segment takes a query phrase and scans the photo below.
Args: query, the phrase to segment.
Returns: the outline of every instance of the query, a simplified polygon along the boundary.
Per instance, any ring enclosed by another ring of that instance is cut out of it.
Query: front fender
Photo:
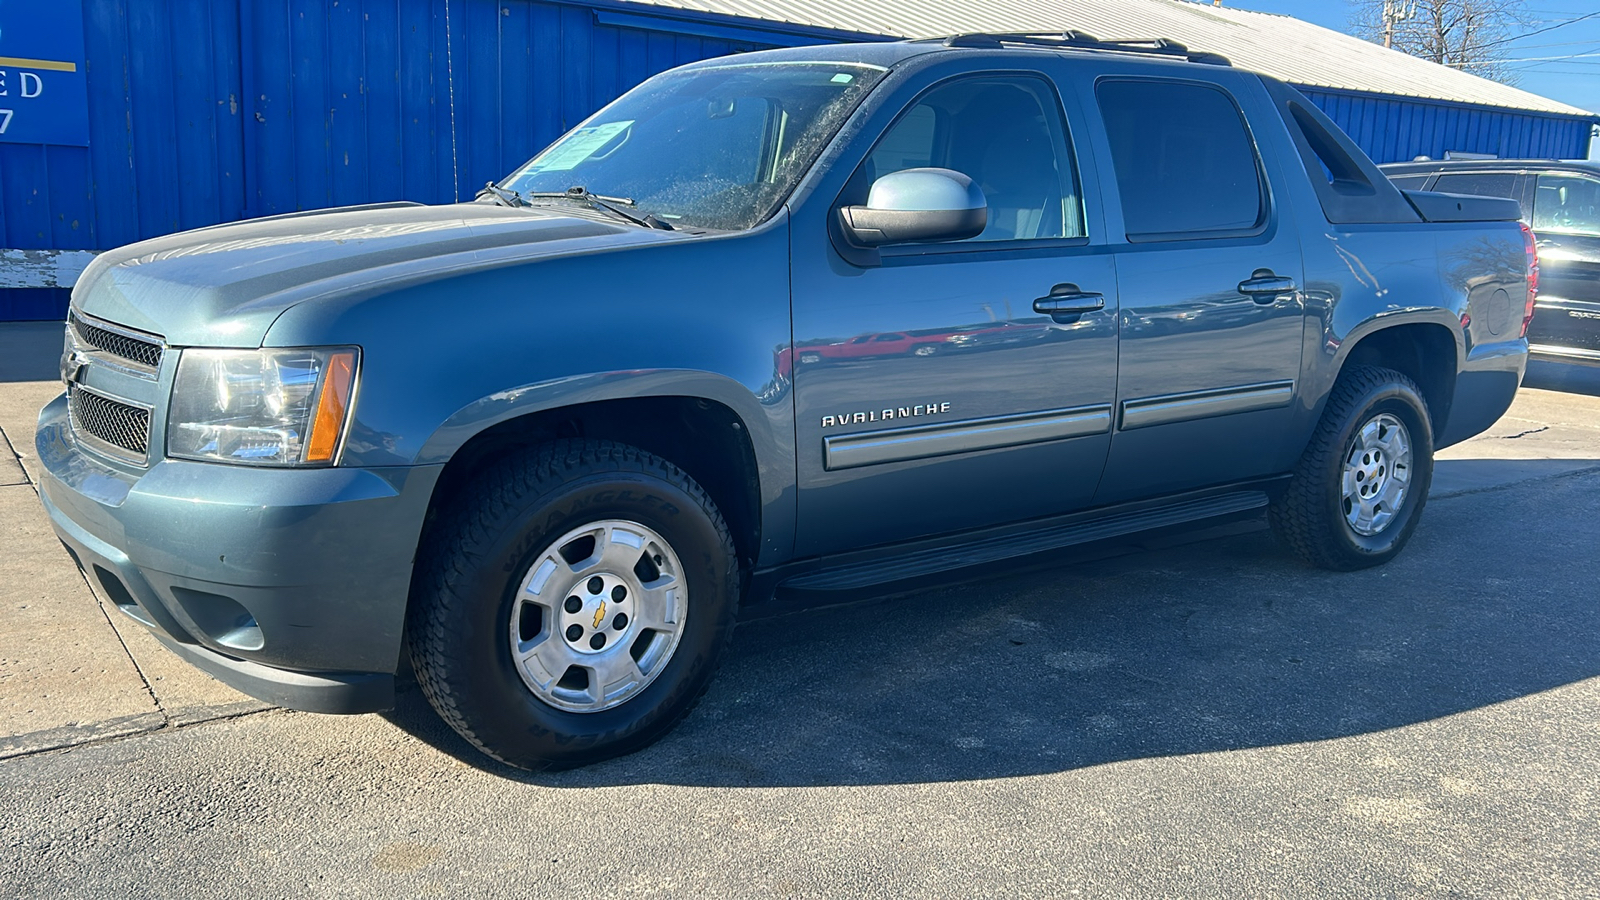
[[[657,397],[690,397],[714,401],[732,409],[746,427],[756,451],[758,466],[763,466],[762,452],[771,453],[784,436],[775,433],[770,408],[764,405],[748,389],[729,378],[712,372],[689,370],[658,370],[650,371],[620,371],[564,377],[495,392],[462,407],[442,423],[423,444],[416,458],[417,464],[445,463],[475,435],[496,425],[526,415],[600,401]]]
[[[276,346],[357,345],[362,348],[361,371],[342,462],[346,465],[431,465],[445,462],[476,433],[514,417],[592,401],[653,396],[688,396],[714,401],[734,410],[747,429],[761,482],[763,534],[791,534],[793,526],[794,434],[789,365],[790,329],[787,220],[782,214],[759,228],[740,234],[701,236],[563,256],[475,271],[368,295],[348,294],[295,305],[274,324],[266,343]]]

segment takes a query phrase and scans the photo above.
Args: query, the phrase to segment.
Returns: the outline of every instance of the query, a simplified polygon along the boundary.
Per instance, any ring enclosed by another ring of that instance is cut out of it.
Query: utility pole
[[[1404,0],[1384,0],[1382,16],[1383,22],[1383,47],[1392,48],[1395,25],[1414,17],[1416,10],[1416,0],[1412,0],[1408,3]]]

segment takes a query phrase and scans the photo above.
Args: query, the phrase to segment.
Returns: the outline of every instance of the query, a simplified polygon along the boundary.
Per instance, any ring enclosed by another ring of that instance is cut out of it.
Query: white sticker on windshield
[[[632,125],[635,120],[624,120],[578,129],[540,158],[533,167],[533,171],[564,171],[571,170]]]
[[[847,73],[840,73],[833,76],[831,80],[832,82],[842,84],[847,84],[853,81],[854,76]]]

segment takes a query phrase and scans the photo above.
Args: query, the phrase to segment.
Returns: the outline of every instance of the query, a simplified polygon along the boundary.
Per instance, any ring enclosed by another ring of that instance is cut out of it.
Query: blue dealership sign
[[[88,146],[89,139],[82,0],[0,0],[0,142]]]

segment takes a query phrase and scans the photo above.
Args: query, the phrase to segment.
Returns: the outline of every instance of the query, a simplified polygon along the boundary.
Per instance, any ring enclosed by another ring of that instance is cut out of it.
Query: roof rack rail
[[[1197,63],[1222,66],[1232,66],[1226,57],[1212,52],[1191,50],[1183,44],[1164,38],[1123,40],[1102,40],[1080,31],[1066,30],[1061,32],[1041,33],[966,33],[928,40],[938,40],[948,47],[998,49],[1008,45],[1054,48],[1088,49],[1147,54],[1180,58]]]

